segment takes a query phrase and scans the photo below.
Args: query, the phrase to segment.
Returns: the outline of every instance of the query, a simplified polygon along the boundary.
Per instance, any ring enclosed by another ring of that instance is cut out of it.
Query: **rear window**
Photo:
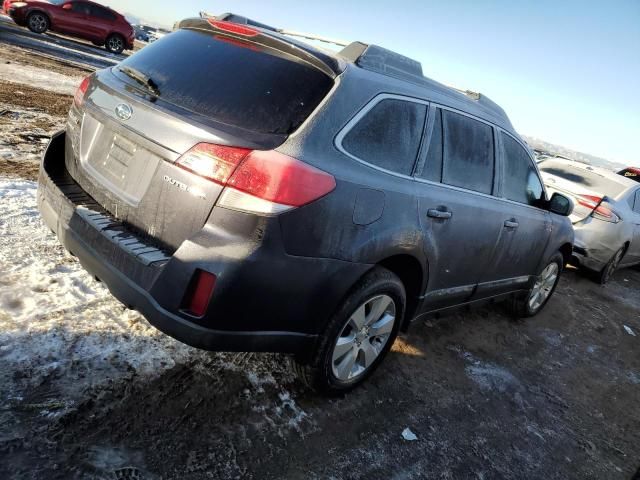
[[[408,101],[393,99],[385,99],[376,104],[346,135],[342,141],[342,147],[348,152],[357,158],[384,169],[406,175],[411,175],[418,151],[426,116],[426,105]]]
[[[296,130],[327,94],[333,85],[333,80],[323,73],[301,62],[274,49],[263,47],[207,32],[182,29],[151,44],[125,60],[120,65],[136,69],[151,79],[157,86],[160,99],[173,105],[226,124],[261,133],[287,134]],[[133,85],[137,85],[134,80],[119,72],[117,77]]]
[[[565,162],[554,160],[549,160],[539,163],[539,171],[559,177],[582,186],[587,190],[592,190],[598,193],[614,197],[624,191],[628,186],[624,185],[597,173],[598,172],[588,170],[587,168],[577,167]]]

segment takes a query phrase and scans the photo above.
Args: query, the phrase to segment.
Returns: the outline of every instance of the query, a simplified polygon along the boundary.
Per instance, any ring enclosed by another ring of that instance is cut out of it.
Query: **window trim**
[[[360,111],[356,113],[338,133],[335,138],[334,143],[335,147],[342,153],[351,158],[369,167],[385,173],[393,175],[398,177],[412,180],[417,164],[422,153],[424,136],[430,113],[430,102],[412,97],[394,94],[383,93],[376,96],[365,105]],[[373,164],[352,154],[346,150],[342,144],[344,139],[361,119],[365,116],[379,103],[388,99],[406,101],[426,106],[427,110],[425,118],[425,125],[423,125],[419,147],[412,168],[412,175],[407,175],[386,169]]]
[[[545,200],[549,200],[547,189],[537,164],[528,147],[519,139],[508,131],[496,126],[496,130],[499,141],[499,152],[501,176],[500,190],[499,188],[500,196],[498,197],[507,202],[522,206],[524,206],[538,210],[546,211],[545,209],[524,203],[509,199],[504,196],[504,183],[506,180],[506,176],[505,172],[506,168],[506,162],[503,154],[504,152],[502,139],[500,133],[507,135],[517,142],[528,156],[530,164],[534,169],[542,186],[544,197]]]
[[[503,195],[502,186],[504,179],[503,169],[504,165],[502,154],[500,132],[503,132],[511,137],[522,146],[533,164],[543,188],[546,200],[549,197],[537,164],[525,144],[519,139],[508,131],[488,121],[474,115],[440,103],[400,94],[380,93],[373,98],[358,111],[338,132],[334,139],[334,145],[341,153],[365,166],[398,178],[409,180],[421,184],[430,185],[476,195],[539,211],[546,212],[545,209],[507,199]],[[488,194],[465,188],[416,177],[416,170],[420,162],[425,162],[428,146],[432,136],[435,119],[435,112],[437,108],[454,112],[485,124],[493,128],[494,142],[494,173],[492,194]],[[426,105],[428,109],[421,144],[419,148],[412,175],[406,175],[379,167],[359,158],[345,150],[342,144],[342,140],[357,123],[363,117],[374,107],[384,99],[397,99]]]
[[[480,193],[487,195],[496,196],[497,188],[497,170],[499,169],[498,160],[498,151],[496,147],[496,136],[495,132],[496,126],[490,123],[477,118],[471,115],[469,115],[451,108],[444,108],[447,110],[452,112],[452,113],[468,117],[475,121],[479,121],[489,126],[492,130],[493,150],[494,162],[493,166],[491,190],[489,193],[481,192],[476,190],[459,187],[465,190]],[[443,181],[445,169],[445,164],[444,160],[445,156],[445,127],[444,116],[442,116],[442,127],[443,149],[443,161],[441,179],[442,184],[450,186],[456,186],[454,185],[449,185]]]

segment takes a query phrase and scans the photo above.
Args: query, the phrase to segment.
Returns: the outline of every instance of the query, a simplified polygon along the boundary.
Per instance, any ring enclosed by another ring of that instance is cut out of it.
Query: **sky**
[[[311,33],[333,38],[377,44],[420,61],[425,75],[438,81],[485,94],[504,108],[518,132],[580,151],[630,165],[640,165],[640,0],[582,1],[565,0],[495,1],[328,0],[312,2],[296,0],[230,0],[214,1],[192,0],[98,0],[118,11],[169,26],[177,20],[196,15],[202,10],[215,13],[233,12],[276,27]]]

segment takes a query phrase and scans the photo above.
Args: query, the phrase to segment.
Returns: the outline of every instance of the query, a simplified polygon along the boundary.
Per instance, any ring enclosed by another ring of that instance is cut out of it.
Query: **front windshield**
[[[49,3],[56,5],[61,5],[70,1],[68,0],[49,0]]]

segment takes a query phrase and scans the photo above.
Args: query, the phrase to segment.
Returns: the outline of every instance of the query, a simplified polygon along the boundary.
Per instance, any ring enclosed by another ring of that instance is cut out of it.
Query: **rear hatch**
[[[538,164],[547,190],[551,193],[558,192],[571,198],[574,203],[574,210],[569,218],[574,224],[592,216],[607,221],[618,221],[615,212],[615,200],[627,187],[622,183],[595,168],[585,164],[562,160],[546,160]]]
[[[198,144],[212,144],[254,150],[271,150],[277,147],[306,120],[332,88],[339,69],[322,55],[315,55],[312,49],[302,49],[284,39],[259,30],[242,27],[239,34],[233,24],[195,19],[184,23],[185,27],[146,47],[114,68],[98,72],[78,95],[70,112],[67,127],[67,168],[84,189],[117,218],[160,241],[170,249],[175,249],[187,238],[202,228],[223,189],[223,185],[179,167],[180,159]]]

